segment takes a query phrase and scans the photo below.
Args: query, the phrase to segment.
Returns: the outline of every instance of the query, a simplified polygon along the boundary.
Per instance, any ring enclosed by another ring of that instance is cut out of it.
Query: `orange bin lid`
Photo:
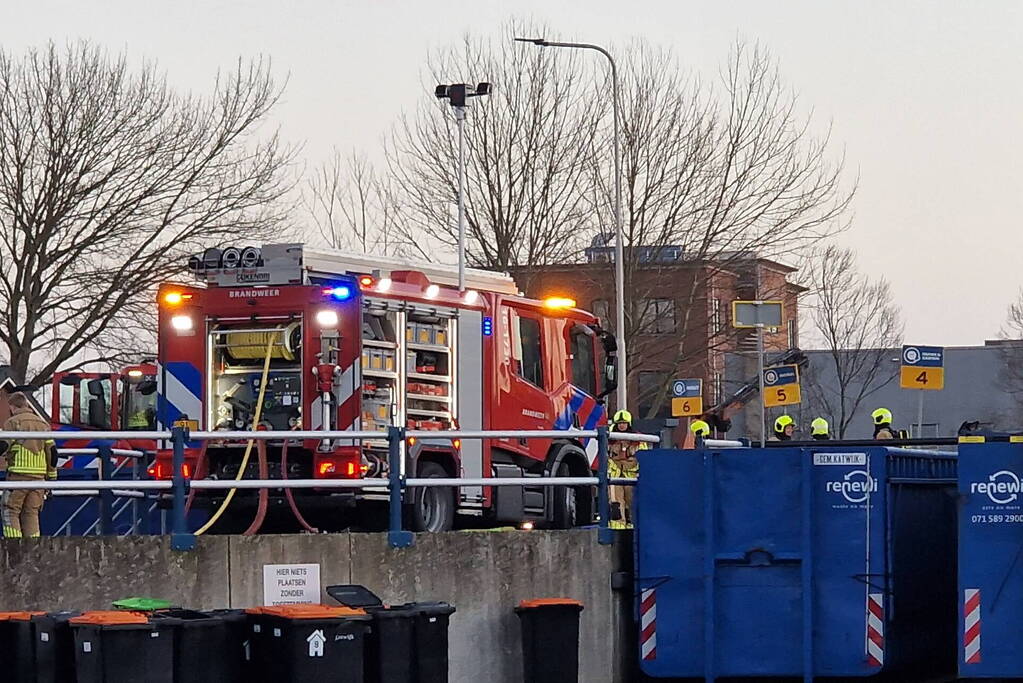
[[[69,623],[74,624],[108,625],[131,625],[148,624],[149,620],[144,614],[128,611],[91,611],[70,619]]]
[[[271,607],[262,607],[258,613],[294,620],[303,619],[346,618],[355,617],[364,617],[368,614],[363,609],[355,609],[342,606],[330,606],[318,604],[296,604]]]
[[[564,598],[545,598],[541,599],[525,600],[519,603],[519,609],[529,609],[550,606],[565,606],[584,607],[580,601]]]
[[[13,611],[9,612],[0,612],[0,621],[6,621],[10,620],[17,621],[28,621],[34,616],[40,616],[45,614],[45,612],[39,611]]]

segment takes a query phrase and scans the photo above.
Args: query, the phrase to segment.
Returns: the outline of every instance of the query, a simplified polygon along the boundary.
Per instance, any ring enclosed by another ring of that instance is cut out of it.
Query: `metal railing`
[[[96,481],[0,481],[0,490],[32,489],[100,496],[101,515],[89,532],[98,526],[100,533],[110,534],[116,514],[111,500],[116,496],[130,498],[135,507],[134,525],[139,524],[139,508],[146,500],[145,491],[171,492],[171,546],[177,550],[191,550],[195,545],[195,538],[186,525],[186,500],[190,491],[244,489],[347,489],[386,488],[388,492],[389,514],[388,536],[391,547],[407,547],[413,543],[412,533],[402,528],[403,491],[408,488],[472,486],[596,486],[598,497],[598,541],[603,544],[611,544],[609,485],[635,485],[635,479],[612,479],[608,477],[609,442],[613,440],[657,444],[660,437],[644,434],[613,432],[602,426],[587,430],[469,430],[427,431],[389,427],[386,436],[388,447],[388,477],[382,478],[348,479],[289,479],[191,480],[184,475],[186,444],[197,441],[381,440],[382,433],[374,431],[189,431],[183,427],[174,427],[170,431],[88,432],[89,440],[147,440],[170,441],[172,452],[172,480],[108,480],[104,473],[116,474],[111,458],[114,454],[131,458],[137,469],[142,453],[103,446],[87,449],[63,449],[64,453],[96,453],[100,458],[100,479]],[[439,478],[406,477],[403,471],[404,445],[409,438],[426,439],[517,439],[596,439],[599,447],[596,476]],[[69,439],[68,432],[0,432],[0,439]]]

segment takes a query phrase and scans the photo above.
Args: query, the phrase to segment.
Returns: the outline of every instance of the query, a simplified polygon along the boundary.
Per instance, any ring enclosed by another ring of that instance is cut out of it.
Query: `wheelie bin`
[[[326,588],[328,595],[346,606],[365,610],[374,619],[366,649],[366,683],[448,683],[448,628],[450,616],[456,608],[445,602],[417,602],[394,606],[385,606],[377,595],[360,585],[337,585]]]
[[[35,683],[75,683],[75,650],[74,639],[69,620],[78,615],[78,612],[66,611],[38,615],[31,618],[34,629],[35,655]]]
[[[23,612],[0,612],[0,641],[6,654],[1,665],[6,671],[6,676],[0,678],[17,683],[35,683],[35,645],[34,630],[31,621],[32,617],[44,614],[43,612]]]
[[[300,604],[275,607],[263,607],[249,617],[253,619],[254,638],[252,642],[254,667],[262,669],[257,680],[277,682],[310,680],[319,683],[362,683],[364,679],[364,645],[370,619],[364,610],[312,604]]]
[[[520,619],[522,636],[524,679],[525,683],[570,683],[578,681],[579,623],[583,604],[575,600],[555,598],[523,601],[515,610]]]
[[[151,619],[139,613],[119,611],[93,611],[69,619],[74,636],[77,683],[122,683],[128,681],[145,681],[149,683],[173,683],[174,663],[173,626],[169,620]]]
[[[173,608],[154,611],[151,617],[159,623],[169,625],[174,631],[174,683],[202,683],[206,681],[233,683],[242,680],[242,667],[244,659],[244,647],[232,641],[227,622],[223,617],[186,609]]]

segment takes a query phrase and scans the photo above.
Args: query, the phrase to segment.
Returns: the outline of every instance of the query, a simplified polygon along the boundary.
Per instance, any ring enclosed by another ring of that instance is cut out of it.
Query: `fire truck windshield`
[[[125,382],[124,388],[122,416],[124,429],[135,431],[143,431],[156,430],[156,412],[157,402],[156,381],[151,379],[135,383]]]

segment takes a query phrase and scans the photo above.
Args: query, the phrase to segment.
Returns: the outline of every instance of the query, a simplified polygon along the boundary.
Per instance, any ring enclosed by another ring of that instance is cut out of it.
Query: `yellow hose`
[[[275,333],[267,336],[267,346],[259,392],[251,430],[256,431],[260,421],[268,375],[272,356]],[[233,499],[237,489],[231,488],[228,494],[214,515],[199,529],[195,533],[196,537],[202,535],[215,524],[226,510]],[[235,479],[236,482],[242,479],[249,460],[252,448],[255,442],[249,438],[242,461]]]

